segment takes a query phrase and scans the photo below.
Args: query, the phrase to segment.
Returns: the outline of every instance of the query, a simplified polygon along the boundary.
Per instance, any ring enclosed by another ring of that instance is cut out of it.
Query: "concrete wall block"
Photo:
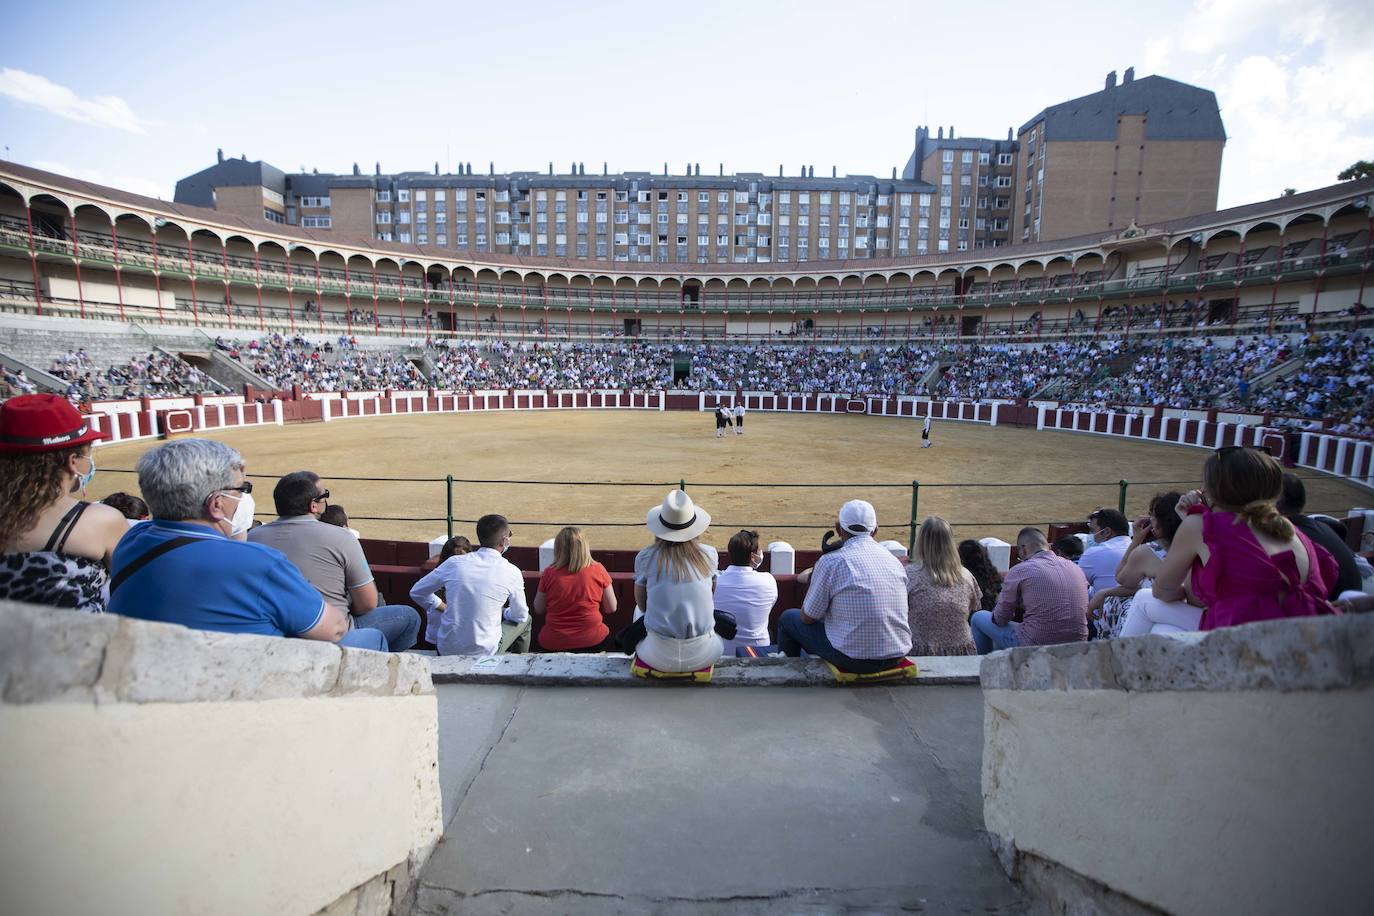
[[[395,676],[392,682],[391,694],[396,695],[423,694],[431,694],[435,693],[430,667],[431,659],[427,657],[402,653],[393,655]]]
[[[331,693],[335,695],[361,694],[374,695],[391,695],[394,683],[398,659],[394,655],[360,649],[342,648],[338,678]]]
[[[987,689],[1174,691],[1231,690],[1333,690],[1374,683],[1374,615],[1350,615],[1268,621],[1201,633],[1155,635],[1056,646],[1019,648],[987,657],[981,670],[982,685]]]
[[[99,687],[125,702],[179,702],[257,700],[310,697],[330,693],[339,679],[341,649],[331,644],[308,640],[215,633],[188,629],[179,626],[124,619],[110,645]]]
[[[119,619],[109,615],[93,615],[72,611],[6,601],[0,603],[0,695],[5,703],[22,704],[60,701],[87,702],[93,698],[92,690],[99,679],[107,648],[118,627]]]

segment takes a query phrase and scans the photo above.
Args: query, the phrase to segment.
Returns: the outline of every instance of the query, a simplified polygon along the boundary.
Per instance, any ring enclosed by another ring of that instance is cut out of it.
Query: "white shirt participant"
[[[779,592],[776,580],[771,574],[759,572],[753,566],[731,565],[719,575],[714,596],[714,608],[732,614],[736,619],[737,631],[734,640],[723,641],[723,655],[733,658],[737,646],[766,646],[770,644],[768,625],[770,614],[777,600]],[[759,553],[754,556],[761,562],[763,556]]]
[[[483,547],[468,554],[450,557],[419,581],[411,590],[410,597],[428,611],[436,610],[439,602],[434,593],[441,587],[445,590],[447,608],[440,619],[436,644],[440,655],[494,655],[499,648],[502,636],[503,607],[509,602],[509,608],[504,611],[504,619],[517,623],[529,619],[522,574],[516,566],[508,561],[495,549]]]

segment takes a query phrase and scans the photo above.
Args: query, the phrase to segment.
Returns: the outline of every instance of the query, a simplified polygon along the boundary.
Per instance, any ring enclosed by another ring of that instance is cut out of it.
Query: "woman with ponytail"
[[[1282,490],[1282,466],[1265,451],[1250,447],[1230,447],[1217,450],[1204,464],[1202,489],[1183,495],[1176,508],[1183,519],[1157,574],[1151,595],[1138,594],[1122,627],[1121,636],[1215,628],[1264,620],[1332,613],[1326,586],[1338,572],[1336,562],[1326,550],[1314,544],[1277,511],[1276,504]]]

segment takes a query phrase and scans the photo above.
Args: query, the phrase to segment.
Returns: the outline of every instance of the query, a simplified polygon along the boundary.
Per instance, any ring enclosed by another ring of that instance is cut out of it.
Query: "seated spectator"
[[[386,651],[385,639],[378,630],[349,630],[345,611],[327,602],[281,552],[260,544],[237,542],[234,536],[248,529],[254,510],[251,482],[246,480],[244,463],[238,452],[220,441],[189,438],[171,441],[146,452],[137,463],[139,487],[152,512],[152,522],[129,529],[113,555],[110,611],[128,616],[220,632],[297,637],[338,643],[345,646]]]
[[[603,618],[616,612],[617,602],[610,574],[601,563],[592,559],[589,545],[581,529],[569,526],[562,529],[555,538],[553,563],[542,571],[532,609],[534,615],[547,615],[539,635],[539,644],[544,652],[601,652],[612,648],[610,632]]]
[[[107,569],[117,545],[128,530],[126,519],[114,508],[80,501],[74,494],[83,494],[97,470],[90,445],[106,436],[88,426],[84,418],[61,397],[47,394],[18,395],[0,405],[0,552],[0,598],[96,613],[104,612]]]
[[[1069,535],[1054,540],[1051,549],[1056,555],[1073,562],[1077,563],[1084,553],[1083,542],[1077,536]]]
[[[737,629],[734,639],[723,641],[723,655],[734,658],[738,646],[767,646],[771,644],[768,629],[769,618],[778,598],[777,582],[772,575],[757,571],[763,560],[763,550],[757,531],[742,530],[733,535],[727,545],[729,565],[718,577],[713,607],[734,616]]]
[[[122,492],[116,492],[105,497],[101,503],[117,510],[132,524],[150,519],[151,515],[146,502],[138,496]]]
[[[444,543],[438,555],[427,560],[422,568],[429,572],[451,557],[470,553],[474,549],[469,539],[464,536],[452,536]],[[431,645],[437,645],[438,625],[447,603],[436,594],[436,607],[426,612],[425,641]]]
[[[646,634],[635,647],[624,646],[627,652],[633,651],[640,661],[656,670],[668,672],[698,672],[713,665],[723,651],[720,637],[716,634],[713,595],[719,563],[717,551],[698,540],[711,521],[708,513],[695,505],[684,490],[671,490],[661,505],[648,511],[645,525],[655,537],[654,543],[638,552],[634,565],[636,603],[642,611]]]
[[[874,507],[863,500],[852,500],[841,507],[834,527],[842,545],[822,556],[810,572],[809,589],[802,608],[785,610],[778,623],[779,646],[788,657],[799,657],[803,651],[824,659],[843,671],[862,674],[885,670],[896,665],[911,650],[912,636],[908,619],[906,574],[900,561],[873,539],[878,526]]]
[[[1327,584],[1338,577],[1338,566],[1329,552],[1313,543],[1277,510],[1276,503],[1283,491],[1283,467],[1263,450],[1246,447],[1228,447],[1217,450],[1204,464],[1202,489],[1185,494],[1176,507],[1183,519],[1148,596],[1138,593],[1120,633],[1124,636],[1212,629],[1263,620],[1332,613]]]
[[[1119,510],[1099,508],[1087,517],[1092,543],[1077,561],[1088,584],[1090,597],[1099,590],[1114,588],[1118,585],[1114,573],[1130,543],[1129,524],[1125,516]]]
[[[966,539],[959,543],[958,551],[961,564],[972,574],[981,591],[979,609],[990,611],[994,607],[1002,586],[1003,577],[992,562],[986,548],[978,540]]]
[[[1086,580],[1077,566],[1053,553],[1043,532],[1028,526],[1018,534],[1017,549],[1021,562],[1008,571],[994,611],[976,611],[970,622],[979,655],[999,649],[1084,641],[1088,638],[1086,611],[1088,600]]]
[[[1362,577],[1353,551],[1348,547],[1340,533],[1324,520],[1303,514],[1306,502],[1305,486],[1300,478],[1290,472],[1284,472],[1282,494],[1277,504],[1277,510],[1314,543],[1326,549],[1336,561],[1339,573],[1330,585],[1328,598],[1334,601],[1346,592],[1358,592],[1362,590]]]
[[[505,517],[491,513],[478,519],[476,531],[480,547],[475,551],[450,557],[416,583],[410,593],[411,599],[428,611],[442,610],[434,641],[440,655],[494,655],[500,653],[524,654],[530,646],[530,620],[521,571],[502,556],[510,546],[513,534]],[[442,602],[434,595],[441,587],[446,594]]]
[[[358,540],[341,527],[321,523],[317,515],[325,510],[330,493],[321,487],[319,477],[311,471],[297,471],[281,477],[272,491],[278,519],[248,532],[248,541],[279,550],[320,593],[326,601],[341,609],[348,609],[348,627],[381,631],[391,651],[404,651],[415,646],[421,620],[415,609],[405,605],[380,605],[374,578]]]
[[[924,520],[918,530],[912,562],[906,567],[908,618],[913,643],[909,654],[920,656],[947,655],[974,655],[976,651],[968,621],[973,612],[979,609],[981,592],[972,574],[961,565],[951,529],[943,518],[932,516]]]
[[[356,538],[360,539],[360,532],[350,527],[349,518],[345,509],[339,504],[330,504],[325,507],[318,517],[321,522],[345,529]]]
[[[1150,502],[1149,515],[1136,521],[1131,541],[1114,575],[1118,586],[1097,591],[1089,601],[1089,619],[1101,639],[1119,637],[1130,607],[1138,591],[1150,588],[1181,522],[1175,508],[1182,494],[1170,491],[1158,495]]]

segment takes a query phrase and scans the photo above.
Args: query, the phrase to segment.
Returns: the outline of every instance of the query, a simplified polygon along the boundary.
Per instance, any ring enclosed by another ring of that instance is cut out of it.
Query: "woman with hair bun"
[[[1246,447],[1229,447],[1217,450],[1204,464],[1202,488],[1183,495],[1175,510],[1183,518],[1157,574],[1151,593],[1138,593],[1121,629],[1121,636],[1211,629],[1265,620],[1333,613],[1326,586],[1338,572],[1336,562],[1326,550],[1314,544],[1277,511],[1276,503],[1282,491],[1283,467],[1263,450]]]

